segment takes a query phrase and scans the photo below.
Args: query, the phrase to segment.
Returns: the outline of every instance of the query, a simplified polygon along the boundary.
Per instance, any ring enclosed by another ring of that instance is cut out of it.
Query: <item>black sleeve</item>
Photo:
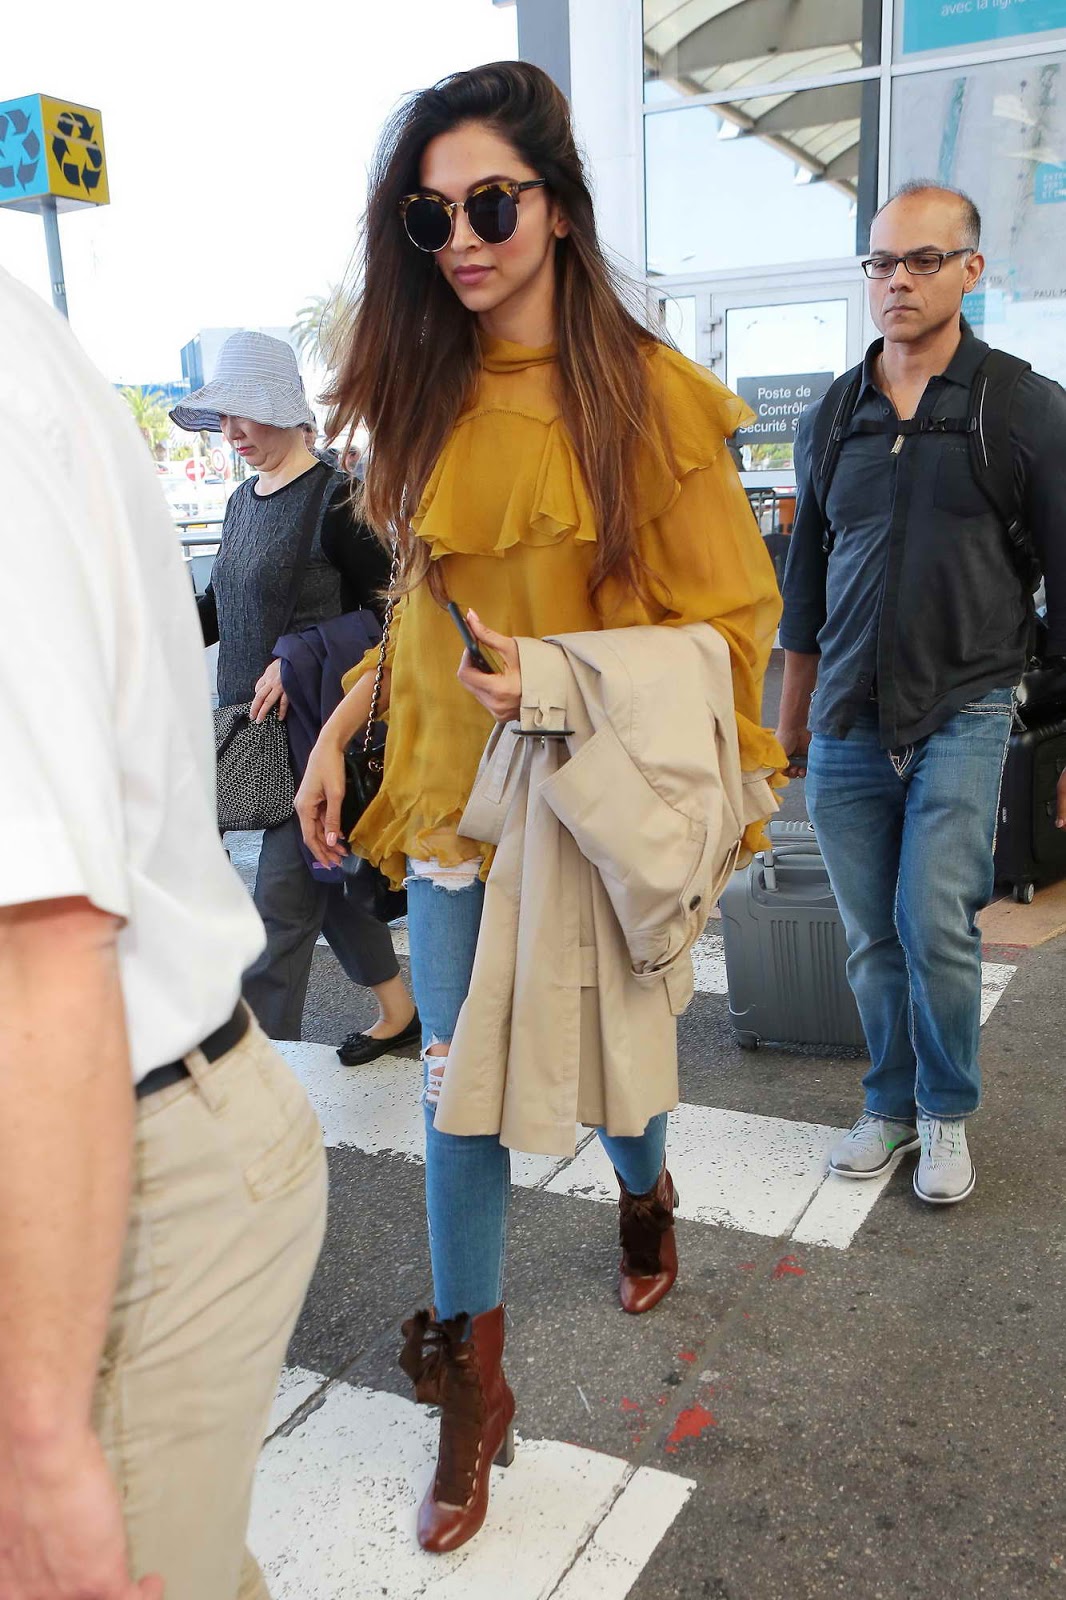
[[[1022,461],[1024,476],[1023,503],[1027,527],[1040,558],[1044,574],[1048,630],[1047,655],[1058,656],[1066,654],[1066,391],[1056,382],[1035,374],[1026,374],[1019,380],[1010,427],[1016,455]]]
[[[796,477],[796,507],[783,588],[784,610],[780,628],[780,642],[784,649],[804,654],[819,654],[817,635],[825,623],[827,606],[826,593],[827,559],[823,546],[824,524],[813,486],[811,466],[811,442],[817,407],[810,407],[799,421],[794,450]]]
[[[205,647],[219,642],[219,631],[216,601],[212,585],[209,584],[203,595],[197,597],[197,606]]]
[[[389,555],[369,528],[356,517],[352,508],[348,486],[340,484],[326,512],[322,529],[322,549],[327,558],[340,572],[342,581],[342,602],[345,612],[369,607],[382,619],[384,611],[384,594],[388,586],[391,562]]]

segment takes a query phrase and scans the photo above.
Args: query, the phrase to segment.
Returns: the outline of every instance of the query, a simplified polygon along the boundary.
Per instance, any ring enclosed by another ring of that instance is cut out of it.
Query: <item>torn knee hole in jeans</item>
[[[428,1047],[421,1053],[425,1070],[423,1098],[425,1104],[435,1106],[438,1102],[449,1057],[449,1045],[444,1041],[433,1038]]]
[[[428,880],[433,888],[452,893],[458,893],[475,885],[479,881],[481,866],[480,858],[474,858],[451,866],[443,865],[436,859],[425,861],[410,859],[408,876],[405,880],[405,886],[420,879]]]

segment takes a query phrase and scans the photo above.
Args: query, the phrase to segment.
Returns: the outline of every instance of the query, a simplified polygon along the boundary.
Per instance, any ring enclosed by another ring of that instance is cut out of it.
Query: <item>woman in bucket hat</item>
[[[306,516],[315,497],[319,500],[317,524],[288,630],[297,631],[364,607],[378,609],[389,563],[379,544],[352,515],[347,476],[318,461],[306,446],[304,427],[313,423],[293,349],[286,342],[255,331],[240,331],[225,341],[213,379],[170,413],[178,428],[219,432],[256,473],[229,498],[210,586],[199,604],[205,644],[219,643],[217,686],[220,706],[250,704],[256,720],[288,710],[274,644],[285,630],[290,580]],[[346,1064],[359,1064],[420,1037],[418,1018],[400,973],[389,928],[341,885],[316,881],[305,863],[295,817],[264,833],[253,898],[267,930],[267,950],[244,976],[243,995],[267,1033],[274,1039],[298,1039],[315,942],[321,931],[352,982],[373,990],[380,1016],[368,1031],[352,1033],[338,1049]]]

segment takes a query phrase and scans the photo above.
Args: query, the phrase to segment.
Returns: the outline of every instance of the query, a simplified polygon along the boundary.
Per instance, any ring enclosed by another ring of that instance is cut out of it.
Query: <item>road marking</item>
[[[453,1555],[438,1558],[421,1552],[414,1537],[417,1506],[432,1474],[439,1424],[425,1408],[387,1393],[322,1380],[299,1368],[284,1372],[274,1417],[292,1416],[300,1402],[322,1389],[322,1403],[286,1432],[270,1438],[261,1454],[248,1541],[263,1568],[275,1600],[358,1600],[384,1594],[414,1600],[564,1600],[623,1600],[695,1488],[694,1481],[652,1468],[634,1469],[624,1460],[556,1441],[520,1440],[512,1467],[493,1471],[489,1516],[479,1537]]]
[[[856,1183],[826,1173],[826,1160],[830,1147],[845,1129],[683,1103],[671,1114],[668,1141],[670,1166],[681,1196],[678,1214],[683,1219],[775,1237],[796,1227],[795,1239],[844,1249],[849,1244],[891,1178],[891,1170],[880,1179]],[[302,1080],[321,1120],[327,1146],[353,1148],[368,1154],[394,1154],[420,1163],[424,1158],[424,1129],[418,1097],[419,1063],[386,1056],[360,1069],[343,1068],[330,1046],[287,1042],[277,1044]],[[573,1159],[512,1153],[512,1178],[515,1185],[615,1206],[618,1188],[599,1141],[586,1130],[577,1130],[582,1143]]]
[[[828,1152],[846,1130],[820,1125],[682,1103],[670,1117],[667,1142],[669,1168],[680,1196],[676,1214],[681,1219],[772,1237],[784,1236],[799,1241],[846,1249],[890,1180],[895,1166],[880,1179],[853,1182],[827,1172]],[[546,1186],[547,1192],[617,1205],[618,1190],[612,1167],[598,1139],[593,1138]]]

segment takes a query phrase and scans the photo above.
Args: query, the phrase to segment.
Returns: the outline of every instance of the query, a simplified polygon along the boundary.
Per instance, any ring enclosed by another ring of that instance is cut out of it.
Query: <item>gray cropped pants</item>
[[[352,983],[372,988],[398,975],[399,969],[388,925],[379,920],[370,906],[345,893],[345,886],[321,883],[311,876],[300,848],[298,823],[294,818],[264,833],[253,899],[266,928],[267,947],[243,978],[243,995],[267,1036],[279,1040],[300,1040],[302,1017],[314,949],[319,933],[323,934]]]

